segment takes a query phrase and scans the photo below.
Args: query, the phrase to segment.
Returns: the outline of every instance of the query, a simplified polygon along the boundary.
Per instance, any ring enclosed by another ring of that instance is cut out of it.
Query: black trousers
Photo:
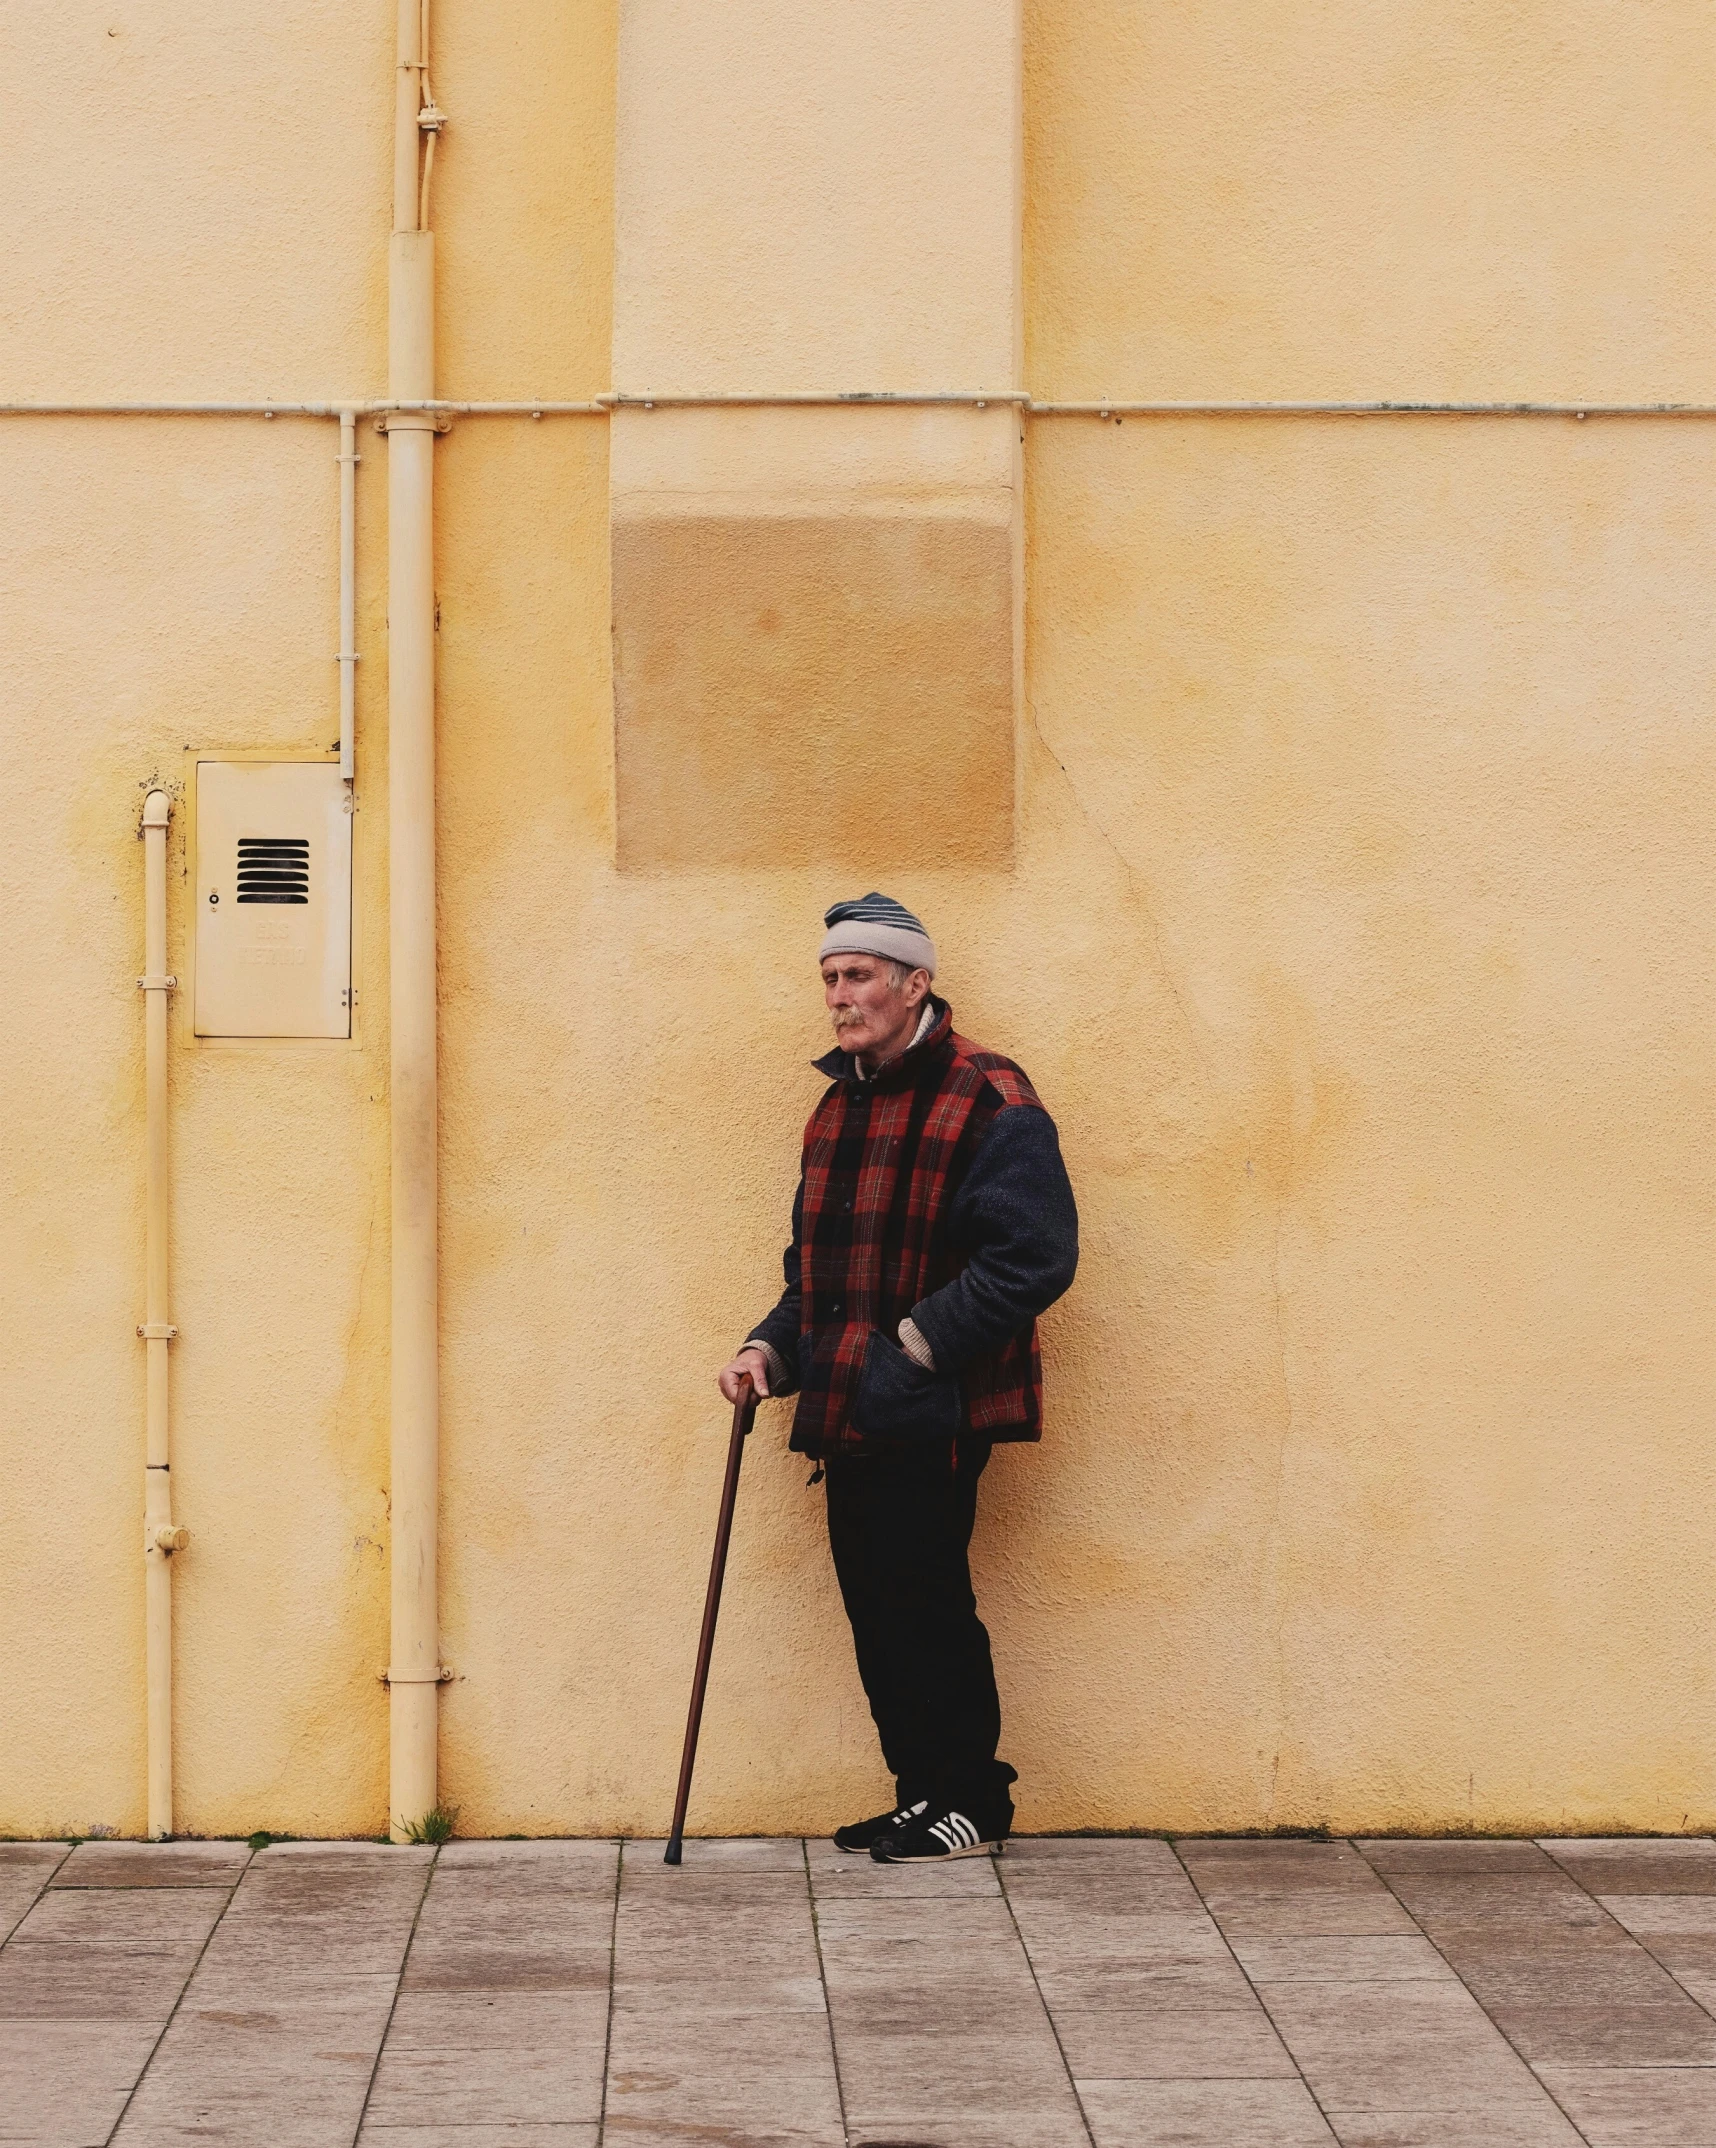
[[[979,1480],[990,1454],[987,1442],[961,1439],[955,1467],[948,1441],[933,1441],[895,1452],[832,1459],[825,1467],[829,1539],[862,1680],[901,1805],[925,1799],[959,1807],[985,1828],[1011,1819],[1007,1788],[1016,1774],[996,1757],[1001,1721],[988,1635],[978,1615],[967,1562]]]

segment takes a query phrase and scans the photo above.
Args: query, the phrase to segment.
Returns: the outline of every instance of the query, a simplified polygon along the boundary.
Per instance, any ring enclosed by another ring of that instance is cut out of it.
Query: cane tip
[[[664,1852],[664,1863],[670,1866],[680,1866],[682,1859],[682,1842],[676,1838],[669,1841]]]

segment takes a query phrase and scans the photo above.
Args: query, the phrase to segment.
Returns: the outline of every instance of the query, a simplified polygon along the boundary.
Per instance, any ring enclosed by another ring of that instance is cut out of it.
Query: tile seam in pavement
[[[424,1877],[408,1935],[394,1975],[394,1987],[385,2022],[377,2041],[368,2079],[352,2136],[352,2148],[361,2137],[372,2097],[381,2059],[390,2033],[411,1951],[426,1902],[431,1881],[438,1864],[441,1846],[437,1844],[424,1870]]]
[[[1493,2017],[1462,1974],[1456,1962],[1439,1945],[1394,1887],[1388,1875],[1377,1867],[1365,1854],[1357,1841],[1347,1837],[1349,1847],[1373,1873],[1472,1999],[1485,2018],[1501,2037],[1579,2139],[1590,2147],[1590,2139],[1536,2067],[1527,2059],[1505,2027]],[[1589,1893],[1575,1880],[1582,1893]]]
[[[821,1941],[818,1902],[808,1854],[808,1838],[800,1837],[800,1849],[804,1866],[813,1940],[822,1992],[843,2139],[850,2145],[851,2138],[831,1995],[829,1991]]]
[[[1229,1939],[1216,1913],[1203,1894],[1196,1877],[1179,1853],[1177,1840],[1170,1837],[1169,1848],[1192,1887],[1204,1912],[1295,2068],[1295,2074],[1321,2116],[1332,2139],[1339,2143],[1342,2139],[1321,2099],[1313,2087],[1261,1990],[1253,1980]]]
[[[1095,2138],[1083,2097],[1066,2056],[1058,2025],[1043,1993],[1032,1956],[1016,1917],[1003,1872],[1004,1853],[991,1856],[991,1863],[1011,1927],[1051,2033],[1087,2139],[1095,2147]]]
[[[71,1845],[64,1845],[62,1849],[60,1858],[48,1868],[33,1894],[7,1930],[0,1937],[0,1946],[9,1943],[13,1936],[40,1899],[49,1882],[71,1852]]]
[[[226,1903],[205,1934],[193,1961],[134,2081],[106,2137],[107,2141],[113,2141],[123,2124],[133,2102],[160,2050],[162,2042],[173,2023],[216,1932],[220,1929],[238,1886],[254,1857],[255,1852],[248,1852],[245,1861],[234,1875],[226,1891]]]
[[[1600,1897],[1594,1894],[1579,1877],[1577,1872],[1546,1846],[1543,1838],[1535,1838],[1536,1844],[1551,1860],[1598,1908],[1627,1938],[1642,1949],[1651,1959],[1707,2018],[1716,2020],[1716,2009],[1702,2001],[1682,1980],[1670,1965],[1661,1959],[1647,1936],[1634,1932],[1610,1911]],[[1706,1837],[1666,1839],[1711,1839]],[[1683,2070],[1671,2068],[1659,2070]]]
[[[1716,2070],[1710,2062],[1690,2061],[1660,2061],[1652,2059],[1603,2062],[1579,2058],[1549,2060],[1544,2062],[1557,2071],[1589,2073],[1647,2073],[1651,2076],[1680,2072],[1708,2075]],[[1644,2143],[1641,2148],[1657,2148],[1655,2143]]]
[[[622,1835],[617,1845],[610,1924],[607,2001],[596,2146],[602,2148],[605,2141],[610,2067],[612,2048],[617,1970],[617,1943],[618,1921],[627,1840]]]

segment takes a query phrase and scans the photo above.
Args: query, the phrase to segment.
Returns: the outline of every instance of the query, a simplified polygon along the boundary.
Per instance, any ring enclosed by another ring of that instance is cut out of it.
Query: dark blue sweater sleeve
[[[797,1389],[799,1362],[798,1351],[801,1308],[801,1251],[803,1200],[802,1174],[793,1205],[791,1239],[783,1255],[784,1291],[772,1310],[748,1333],[747,1342],[765,1341],[787,1369],[787,1380],[773,1386],[775,1395],[788,1395]]]
[[[967,1260],[961,1275],[914,1306],[911,1318],[928,1343],[939,1371],[954,1372],[1023,1331],[1070,1287],[1078,1263],[1077,1210],[1052,1119],[1040,1106],[1017,1105],[998,1111],[979,1145],[950,1209],[951,1243]]]

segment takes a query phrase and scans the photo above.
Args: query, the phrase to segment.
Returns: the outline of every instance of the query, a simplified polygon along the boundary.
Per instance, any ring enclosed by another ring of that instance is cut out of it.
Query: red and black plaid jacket
[[[766,1343],[790,1374],[776,1392],[800,1391],[791,1444],[805,1453],[828,1456],[967,1431],[990,1440],[1037,1440],[1042,1428],[1042,1374],[1034,1320],[1069,1285],[1076,1262],[1076,1215],[1052,1123],[1020,1067],[954,1033],[950,1008],[940,1001],[925,1038],[869,1081],[859,1081],[849,1055],[832,1052],[817,1067],[837,1077],[808,1121],[783,1298],[749,1339]],[[898,1347],[897,1324],[909,1313],[931,1347],[937,1371],[924,1372]]]

